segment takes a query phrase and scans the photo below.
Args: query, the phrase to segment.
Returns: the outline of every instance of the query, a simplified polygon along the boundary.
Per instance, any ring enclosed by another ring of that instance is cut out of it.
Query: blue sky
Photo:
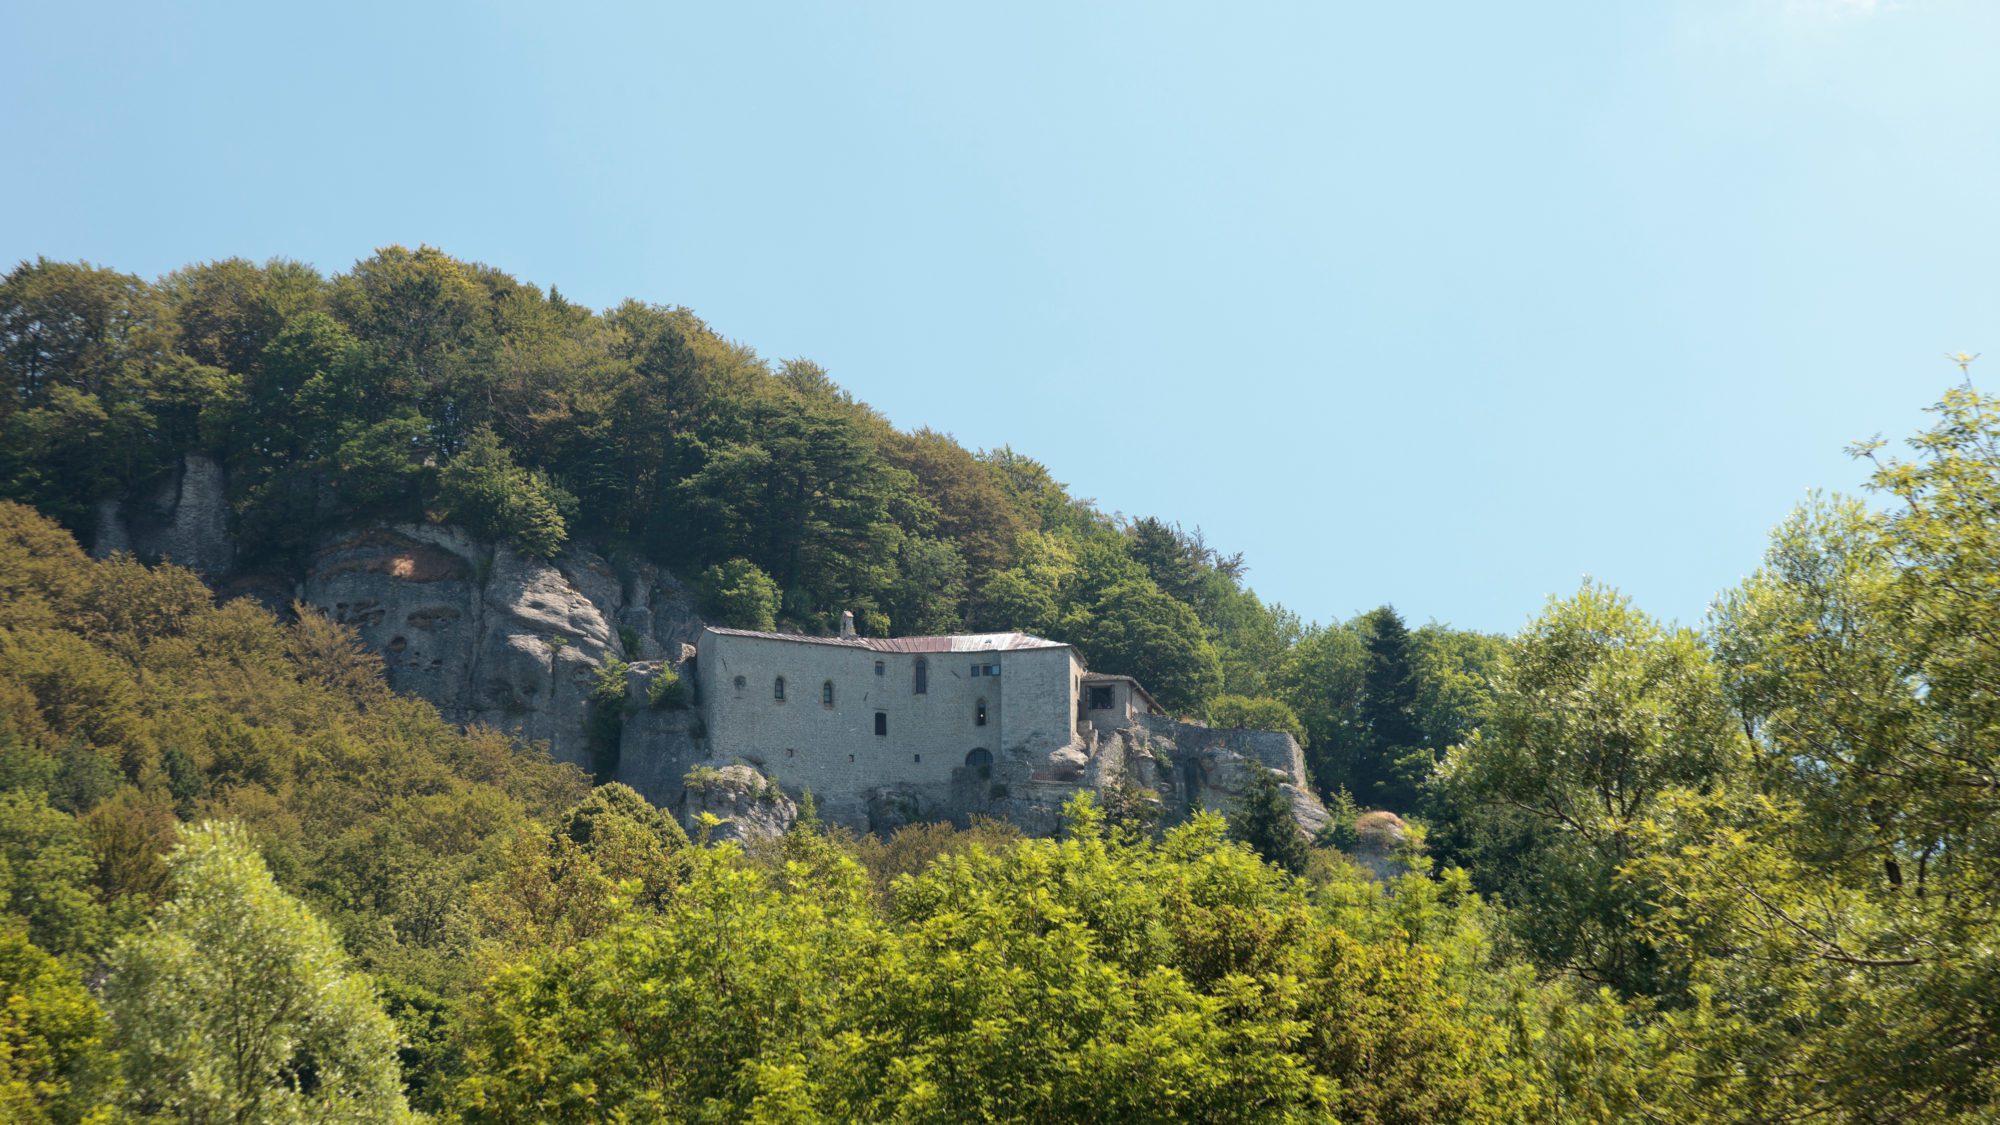
[[[337,272],[380,245],[430,243],[602,307],[627,296],[687,306],[769,358],[811,357],[902,426],[932,425],[975,447],[1012,443],[1108,510],[1176,518],[1247,557],[1259,593],[1324,621],[1391,600],[1410,617],[1510,632],[1587,574],[1622,588],[1655,614],[1690,622],[1756,563],[1766,531],[1812,488],[1852,489],[1864,475],[1841,448],[1873,434],[1906,435],[1955,374],[1944,351],[1994,351],[1999,5],[1935,0],[1775,0],[1621,4],[531,4],[12,4],[0,11],[0,92],[12,133],[0,187],[0,259],[83,258],[151,276],[196,259],[290,256]]]

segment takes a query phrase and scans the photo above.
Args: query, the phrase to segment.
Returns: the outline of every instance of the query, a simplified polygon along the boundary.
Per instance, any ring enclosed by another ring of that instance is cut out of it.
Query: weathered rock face
[[[1379,881],[1387,881],[1410,871],[1421,858],[1417,845],[1404,821],[1394,812],[1381,810],[1368,812],[1357,817],[1354,826],[1356,842],[1348,851],[1350,857]]]
[[[548,745],[553,756],[612,776],[619,773],[623,744],[592,744],[591,694],[606,660],[674,655],[700,628],[685,590],[669,575],[645,563],[616,566],[588,550],[566,552],[551,562],[527,558],[509,548],[478,543],[454,529],[428,525],[395,525],[339,536],[318,550],[299,585],[298,598],[358,630],[364,641],[382,654],[392,687],[429,699],[453,722],[487,724]]]
[[[692,645],[702,628],[689,593],[671,574],[643,561],[612,560],[580,547],[543,562],[446,527],[404,523],[356,529],[327,539],[298,575],[234,575],[222,470],[204,458],[190,456],[176,477],[145,504],[102,506],[94,549],[101,554],[123,549],[192,566],[230,593],[251,592],[279,609],[295,598],[352,627],[383,659],[391,687],[430,700],[451,722],[488,725],[546,745],[553,756],[631,786],[661,808],[673,809],[692,832],[703,813],[719,818],[712,837],[752,839],[778,835],[796,818],[795,794],[782,793],[752,762],[716,761],[693,704]],[[957,769],[946,786],[891,784],[817,795],[831,820],[882,833],[907,823],[989,816],[1010,820],[1032,834],[1054,834],[1065,802],[1085,789],[1112,807],[1148,810],[1164,824],[1176,823],[1202,808],[1225,809],[1243,793],[1259,768],[1280,771],[1303,832],[1316,832],[1328,815],[1304,787],[1303,755],[1288,734],[1206,728],[1149,717],[1130,729],[1100,731],[1086,724],[1071,744],[1042,755],[1003,751],[989,763]],[[623,708],[612,722],[592,721],[600,670],[612,659],[628,660]],[[654,699],[656,681],[671,672],[682,675],[681,694]]]
[[[227,575],[234,563],[234,545],[228,530],[230,511],[223,468],[201,454],[188,454],[179,469],[146,500],[131,505],[109,499],[98,504],[92,552],[101,557],[121,550],[149,560],[166,559],[211,577]]]
[[[1079,791],[1089,790],[1101,806],[1138,813],[1163,825],[1180,824],[1202,810],[1226,811],[1249,791],[1259,771],[1277,771],[1301,831],[1310,837],[1328,822],[1330,816],[1306,785],[1302,751],[1290,735],[1279,732],[1216,729],[1143,715],[1133,727],[1103,731],[1088,729],[1077,743],[1046,756],[1044,762],[995,762],[986,785],[962,790],[960,806],[949,810],[955,820],[978,814],[1006,819],[1034,834],[1053,834],[1059,826],[1061,808]]]
[[[769,840],[781,835],[797,820],[798,805],[775,784],[750,766],[735,763],[715,770],[701,770],[686,787],[674,810],[696,839],[705,828],[711,840]],[[705,822],[708,816],[716,819],[712,827]]]

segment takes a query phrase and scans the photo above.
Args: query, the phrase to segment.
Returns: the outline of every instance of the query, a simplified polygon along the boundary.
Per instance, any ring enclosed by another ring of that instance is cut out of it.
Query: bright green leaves
[[[172,859],[174,896],[148,930],[124,940],[111,954],[106,996],[126,1077],[126,1099],[134,1109],[189,1121],[396,1120],[406,1118],[393,1028],[366,980],[348,970],[333,932],[300,903],[277,888],[255,850],[240,831],[224,824],[185,829]]]

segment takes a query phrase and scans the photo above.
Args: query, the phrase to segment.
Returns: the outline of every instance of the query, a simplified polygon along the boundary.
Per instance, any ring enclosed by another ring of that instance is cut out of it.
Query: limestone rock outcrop
[[[118,551],[130,552],[148,560],[166,559],[215,579],[230,573],[236,555],[228,524],[230,513],[224,469],[213,460],[201,454],[187,454],[176,471],[143,501],[128,504],[114,499],[97,504],[93,552],[102,557]]]
[[[757,839],[781,834],[797,814],[795,798],[767,778],[768,762],[715,761],[696,706],[689,659],[702,626],[690,593],[673,575],[651,564],[573,546],[551,560],[534,559],[447,526],[405,523],[357,527],[325,539],[297,574],[237,574],[223,471],[207,458],[189,456],[177,474],[144,503],[101,505],[93,550],[100,555],[123,549],[200,570],[224,596],[249,594],[281,611],[297,599],[352,627],[382,658],[391,687],[430,700],[451,722],[487,725],[547,746],[552,756],[632,787],[695,831],[704,813],[717,819],[711,838]],[[1203,808],[1225,809],[1245,791],[1259,769],[1279,772],[1302,832],[1315,833],[1328,815],[1305,787],[1302,755],[1290,736],[1273,732],[1216,730],[1149,716],[1133,728],[1101,731],[1083,723],[1073,743],[1033,759],[1004,749],[989,762],[954,770],[948,786],[891,784],[817,795],[828,820],[883,833],[907,823],[987,816],[1010,820],[1031,834],[1054,834],[1065,802],[1086,789],[1106,804],[1171,825]],[[612,660],[627,662],[623,705],[604,699],[599,674]],[[669,674],[682,677],[678,691],[658,691]]]
[[[734,764],[715,769],[698,769],[687,778],[675,811],[682,821],[697,838],[705,829],[711,841],[729,840],[752,841],[775,839],[789,829],[798,816],[798,804],[772,781],[748,765]]]
[[[618,774],[623,745],[592,745],[591,702],[599,671],[609,661],[674,655],[701,628],[688,594],[672,576],[644,562],[615,564],[588,550],[568,551],[549,561],[526,557],[506,546],[482,544],[454,529],[430,525],[396,525],[365,529],[334,538],[317,551],[299,585],[298,598],[359,631],[363,640],[382,654],[391,686],[433,701],[452,722],[486,724],[548,745],[553,757],[607,774]]]
[[[1384,810],[1366,812],[1357,817],[1354,824],[1355,844],[1348,849],[1349,856],[1379,881],[1387,881],[1410,871],[1416,846],[1408,826],[1396,813]]]

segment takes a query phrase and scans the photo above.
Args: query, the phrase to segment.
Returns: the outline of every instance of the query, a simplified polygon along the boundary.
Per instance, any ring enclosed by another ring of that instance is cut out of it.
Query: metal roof
[[[851,648],[880,652],[909,653],[970,653],[1025,650],[1072,647],[1066,644],[1019,632],[1011,632],[895,638],[819,636],[726,628],[710,626],[705,630],[716,634]]]

